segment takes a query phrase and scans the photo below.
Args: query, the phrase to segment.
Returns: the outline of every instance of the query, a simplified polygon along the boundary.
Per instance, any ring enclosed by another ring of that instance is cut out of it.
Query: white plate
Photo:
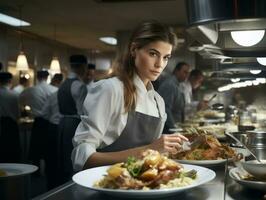
[[[241,174],[239,175],[244,176],[248,174],[245,170],[238,167],[235,167],[229,171],[229,176],[234,180],[240,184],[249,188],[256,189],[264,191],[266,191],[266,181],[258,181],[244,180],[240,178],[238,174]]]
[[[138,198],[146,198],[155,196],[157,197],[168,196],[175,193],[190,189],[191,188],[196,187],[210,181],[215,178],[216,175],[215,172],[207,168],[202,167],[198,166],[188,165],[183,165],[185,169],[185,170],[189,170],[194,169],[197,171],[197,178],[191,185],[182,187],[167,189],[142,190],[128,190],[114,189],[98,188],[93,186],[93,184],[103,178],[103,177],[106,173],[106,170],[110,167],[108,166],[98,167],[85,170],[80,172],[76,174],[72,177],[73,181],[78,184],[87,188],[115,196],[133,198],[131,197]]]
[[[203,122],[208,124],[217,123],[221,123],[225,121],[225,120],[221,118],[216,118],[218,119],[214,118],[216,119],[209,119],[205,118],[201,120]]]
[[[172,132],[182,132],[184,130],[181,128],[170,128],[169,131]]]
[[[16,176],[20,176],[28,174],[35,172],[38,168],[37,166],[27,164],[15,163],[0,163],[0,169],[7,173],[5,176],[0,176],[0,179],[3,178]]]
[[[212,160],[182,160],[172,159],[175,160],[177,162],[185,164],[200,165],[204,166],[217,165],[221,164],[226,162],[226,159]],[[230,158],[229,161],[231,160]]]

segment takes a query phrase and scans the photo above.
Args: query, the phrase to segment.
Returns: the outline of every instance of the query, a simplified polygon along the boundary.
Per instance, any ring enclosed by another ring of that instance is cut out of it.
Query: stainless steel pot
[[[250,131],[248,132],[247,133],[247,145],[254,153],[258,158],[262,160],[266,159],[266,132],[264,131]]]
[[[246,145],[247,143],[247,134],[244,132],[230,132],[230,133],[244,144]],[[239,143],[238,143],[230,137],[228,136],[226,136],[228,143],[232,146],[237,147],[241,147],[243,146]]]
[[[30,175],[32,173],[38,169],[36,166],[24,164],[12,163],[0,163],[0,168],[2,172],[2,174],[0,177],[0,199],[3,200],[29,200],[31,194],[30,190],[31,186]]]
[[[258,147],[252,146],[254,147],[249,147],[252,152],[261,160],[266,160],[266,147]]]
[[[247,138],[248,136],[247,144],[248,146],[265,147],[266,149],[266,132],[262,131],[251,131],[247,132]]]

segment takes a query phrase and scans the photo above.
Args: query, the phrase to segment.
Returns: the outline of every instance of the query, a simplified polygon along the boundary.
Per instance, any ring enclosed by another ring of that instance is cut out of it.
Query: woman
[[[120,56],[115,65],[114,77],[97,82],[90,90],[84,102],[85,113],[73,139],[74,149],[72,153],[72,158],[74,169],[78,170],[125,161],[128,156],[137,156],[144,150],[148,148],[164,152],[175,152],[180,149],[183,141],[187,139],[183,136],[175,134],[169,135],[161,135],[166,118],[164,101],[153,88],[151,81],[156,80],[166,66],[173,50],[176,45],[176,37],[172,29],[155,21],[150,21],[139,25],[132,34],[128,47],[124,55]]]

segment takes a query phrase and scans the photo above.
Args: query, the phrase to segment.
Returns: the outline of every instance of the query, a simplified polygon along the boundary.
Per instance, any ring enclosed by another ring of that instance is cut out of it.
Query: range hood
[[[189,49],[191,51],[198,52],[204,59],[216,59],[218,63],[218,70],[227,70],[238,72],[253,69],[257,69],[266,70],[266,66],[263,66],[257,63],[256,57],[266,57],[266,34],[264,37],[258,44],[250,47],[244,47],[237,44],[231,37],[230,31],[243,30],[266,30],[266,0],[187,0],[186,3],[188,23],[188,27],[187,31],[195,40],[190,44]],[[266,77],[264,72],[260,76]],[[234,73],[235,76],[238,73]]]

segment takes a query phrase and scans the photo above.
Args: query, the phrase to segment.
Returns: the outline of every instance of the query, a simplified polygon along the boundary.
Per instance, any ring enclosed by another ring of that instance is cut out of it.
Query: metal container
[[[252,152],[261,160],[266,160],[266,147],[260,147],[252,146],[254,147],[249,147]]]
[[[264,131],[250,131],[248,132],[247,133],[247,145],[259,159],[266,159],[266,132]]]
[[[0,163],[0,168],[2,173],[0,177],[0,199],[3,200],[29,200],[31,196],[30,188],[31,188],[30,174],[37,170],[38,169],[36,166],[23,164],[11,163]]]
[[[266,149],[266,132],[262,131],[250,131],[246,133],[248,138],[247,143],[248,146],[253,147],[265,147]]]
[[[230,133],[244,144],[246,145],[247,143],[247,136],[246,132],[230,132]],[[243,146],[239,143],[238,143],[230,137],[228,136],[226,136],[228,142],[231,146],[236,147],[241,147]]]

